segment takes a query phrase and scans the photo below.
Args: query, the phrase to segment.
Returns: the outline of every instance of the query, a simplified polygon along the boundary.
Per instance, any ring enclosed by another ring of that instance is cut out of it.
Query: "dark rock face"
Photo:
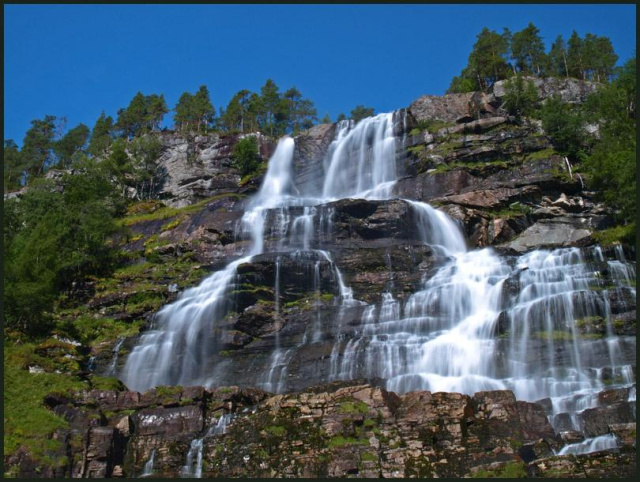
[[[79,393],[71,400],[50,396],[47,403],[55,408],[66,406],[82,423],[74,423],[64,439],[69,463],[56,471],[39,474],[31,473],[28,456],[17,454],[13,458],[22,457],[20,475],[92,477],[136,477],[142,474],[153,456],[153,466],[147,475],[179,478],[197,458],[193,447],[200,447],[202,477],[258,476],[263,477],[432,477],[495,476],[506,471],[532,477],[604,476],[606,467],[616,467],[606,475],[620,477],[630,476],[635,470],[635,437],[629,437],[636,424],[613,424],[610,429],[621,436],[622,449],[583,456],[553,456],[551,452],[564,444],[546,419],[544,406],[534,403],[517,401],[510,391],[479,392],[472,397],[456,393],[411,392],[402,396],[368,384],[341,382],[311,388],[299,393],[274,396],[259,390],[228,387],[206,390],[201,387],[159,387],[143,394],[135,392],[95,391]],[[221,427],[222,416],[230,420],[226,429],[212,430],[214,426]]]

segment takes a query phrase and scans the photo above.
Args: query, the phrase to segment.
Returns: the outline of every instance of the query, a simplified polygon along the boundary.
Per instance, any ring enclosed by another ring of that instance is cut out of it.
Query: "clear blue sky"
[[[378,113],[406,106],[423,94],[441,95],[465,65],[476,36],[484,26],[500,31],[505,27],[518,32],[531,20],[539,29],[548,47],[559,33],[567,40],[573,28],[583,37],[587,32],[609,37],[620,58],[619,65],[634,54],[636,41],[636,5],[570,5],[4,5],[4,138],[12,138],[20,145],[31,120],[48,114],[68,117],[67,129],[83,122],[91,128],[102,110],[115,117],[117,109],[127,105],[136,92],[164,94],[171,109],[183,91],[195,92],[202,83],[208,85],[215,108],[226,105],[234,93],[244,88],[257,92],[267,78],[273,78],[282,91],[294,85],[315,103],[320,118],[327,112],[334,120],[341,111],[347,114],[357,103],[374,107]],[[165,124],[172,124],[172,116],[166,116]]]

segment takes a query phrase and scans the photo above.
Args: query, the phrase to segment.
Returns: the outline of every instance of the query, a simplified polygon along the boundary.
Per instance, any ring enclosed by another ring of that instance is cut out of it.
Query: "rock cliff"
[[[469,248],[492,247],[512,270],[502,286],[500,312],[491,333],[499,357],[513,349],[511,311],[530,266],[517,267],[516,257],[537,249],[575,248],[589,265],[584,289],[562,295],[589,305],[589,312],[569,314],[577,320],[573,332],[559,322],[550,328],[559,367],[570,366],[571,348],[567,336],[593,341],[591,355],[604,388],[620,378],[602,342],[606,336],[615,337],[621,359],[635,359],[635,280],[620,284],[623,257],[636,260],[633,247],[600,249],[594,245],[593,233],[612,224],[607,207],[595,201],[587,179],[557,153],[538,122],[506,116],[500,108],[505,86],[498,82],[492,92],[422,97],[398,113],[394,127],[397,176],[390,199],[338,199],[313,207],[307,228],[290,220],[304,218],[306,206],[267,209],[263,253],[238,266],[232,285],[232,308],[212,331],[200,334],[204,342],[221,348],[208,359],[217,388],[161,386],[143,393],[123,389],[48,396],[45,404],[69,422],[69,429],[56,432],[66,462],[58,467],[40,466],[23,450],[4,460],[23,476],[136,477],[141,475],[227,477],[243,476],[286,477],[449,477],[482,476],[577,477],[629,476],[635,472],[635,386],[603,390],[581,411],[577,395],[571,406],[552,409],[551,398],[527,403],[507,390],[485,390],[473,394],[385,389],[383,381],[368,377],[366,363],[345,363],[365,330],[367,303],[391,310],[409,300],[448,258],[437,246],[437,234],[412,203],[420,200],[449,215],[461,227]],[[109,318],[151,329],[158,309],[209,274],[242,257],[251,241],[240,228],[243,211],[263,176],[243,180],[231,166],[230,154],[238,137],[213,135],[191,138],[163,132],[163,154],[157,163],[164,174],[157,201],[140,203],[125,221],[131,232],[117,241],[131,260],[112,280],[94,280],[78,286],[61,318],[72,321],[81,314]],[[296,137],[293,158],[293,183],[300,191],[319,192],[326,154],[331,150],[337,125],[318,125]],[[87,370],[106,375],[119,374],[138,337],[125,336],[86,347]],[[542,99],[558,92],[568,102],[582,102],[595,86],[580,81],[535,81]],[[617,449],[582,455],[558,455],[565,446],[599,438],[616,441]],[[532,324],[525,364],[536,364],[536,354],[548,349],[549,343]],[[275,142],[259,135],[261,157],[268,158],[275,150]],[[345,305],[345,284],[354,303]],[[562,310],[553,304],[548,311],[555,316]],[[307,242],[306,251],[288,249]],[[339,377],[347,381],[324,384]]]

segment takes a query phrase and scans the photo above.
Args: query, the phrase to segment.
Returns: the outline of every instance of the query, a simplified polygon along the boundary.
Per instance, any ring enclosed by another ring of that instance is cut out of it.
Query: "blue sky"
[[[257,92],[266,79],[271,77],[282,90],[294,86],[315,103],[320,118],[327,112],[334,121],[340,112],[348,113],[357,103],[373,107],[380,113],[406,106],[423,94],[443,95],[452,77],[464,67],[477,34],[485,26],[501,32],[504,26],[518,32],[531,20],[539,29],[548,47],[559,33],[567,40],[574,28],[583,37],[587,32],[609,37],[622,63],[634,53],[636,41],[636,5],[497,5],[4,5],[4,138],[12,138],[20,145],[31,120],[48,114],[68,117],[67,129],[83,122],[91,128],[102,110],[115,117],[117,109],[127,105],[136,92],[164,94],[171,109],[183,91],[195,92],[200,85],[207,84],[215,107],[225,106],[235,92],[244,88]],[[165,124],[172,125],[171,115],[165,117]]]

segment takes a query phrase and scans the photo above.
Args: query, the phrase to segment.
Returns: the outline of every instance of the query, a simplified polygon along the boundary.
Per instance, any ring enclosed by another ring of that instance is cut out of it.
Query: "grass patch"
[[[338,407],[338,413],[357,414],[365,414],[369,412],[369,407],[366,403],[359,401],[353,402],[350,401],[346,402],[342,402]]]
[[[622,243],[625,244],[635,245],[636,241],[636,222],[623,226],[617,226],[600,231],[594,232],[592,236],[600,245],[609,246]]]
[[[241,199],[246,195],[235,193],[221,193],[214,196],[207,198],[185,207],[177,208],[167,206],[162,203],[156,209],[150,210],[145,210],[141,208],[135,208],[134,205],[129,208],[128,215],[120,220],[121,225],[126,226],[130,226],[142,222],[164,220],[180,215],[185,215],[194,213],[205,207],[208,203],[225,198],[230,198]],[[146,204],[147,202],[141,203]]]
[[[541,150],[533,152],[527,153],[524,158],[524,161],[534,161],[545,160],[549,159],[553,156],[559,154],[552,148],[546,148]]]
[[[44,406],[43,400],[46,395],[53,392],[64,394],[90,388],[87,383],[69,375],[53,373],[44,373],[34,374],[22,369],[16,362],[16,358],[21,356],[15,352],[22,347],[5,346],[4,369],[4,456],[12,454],[21,446],[26,446],[34,459],[43,463],[54,465],[61,462],[53,457],[52,453],[61,448],[61,443],[49,437],[56,429],[65,428],[69,425],[63,418],[57,416]]]
[[[328,447],[331,448],[338,447],[342,447],[348,445],[357,445],[363,442],[355,438],[351,437],[335,436],[328,441]]]
[[[361,454],[361,459],[363,462],[370,461],[378,461],[378,456],[375,454],[369,452],[365,452]]]
[[[553,341],[570,341],[574,340],[574,336],[571,332],[558,330],[551,331],[553,332],[542,331],[534,332],[533,336],[539,339],[546,340],[550,339]],[[582,333],[574,335],[576,339],[581,339],[585,340],[592,339],[599,339],[603,338],[604,334],[594,333]]]
[[[285,427],[279,426],[267,426],[265,430],[269,433],[274,435],[278,437],[283,437],[286,433],[287,431]]]
[[[83,345],[92,346],[105,341],[111,340],[115,340],[122,337],[131,337],[137,335],[144,325],[144,320],[138,320],[128,323],[110,318],[95,318],[89,315],[83,315],[71,320],[64,320],[57,323],[56,331],[69,337],[80,341]]]
[[[472,478],[527,478],[524,462],[510,462],[492,470],[480,470],[473,474]]]

